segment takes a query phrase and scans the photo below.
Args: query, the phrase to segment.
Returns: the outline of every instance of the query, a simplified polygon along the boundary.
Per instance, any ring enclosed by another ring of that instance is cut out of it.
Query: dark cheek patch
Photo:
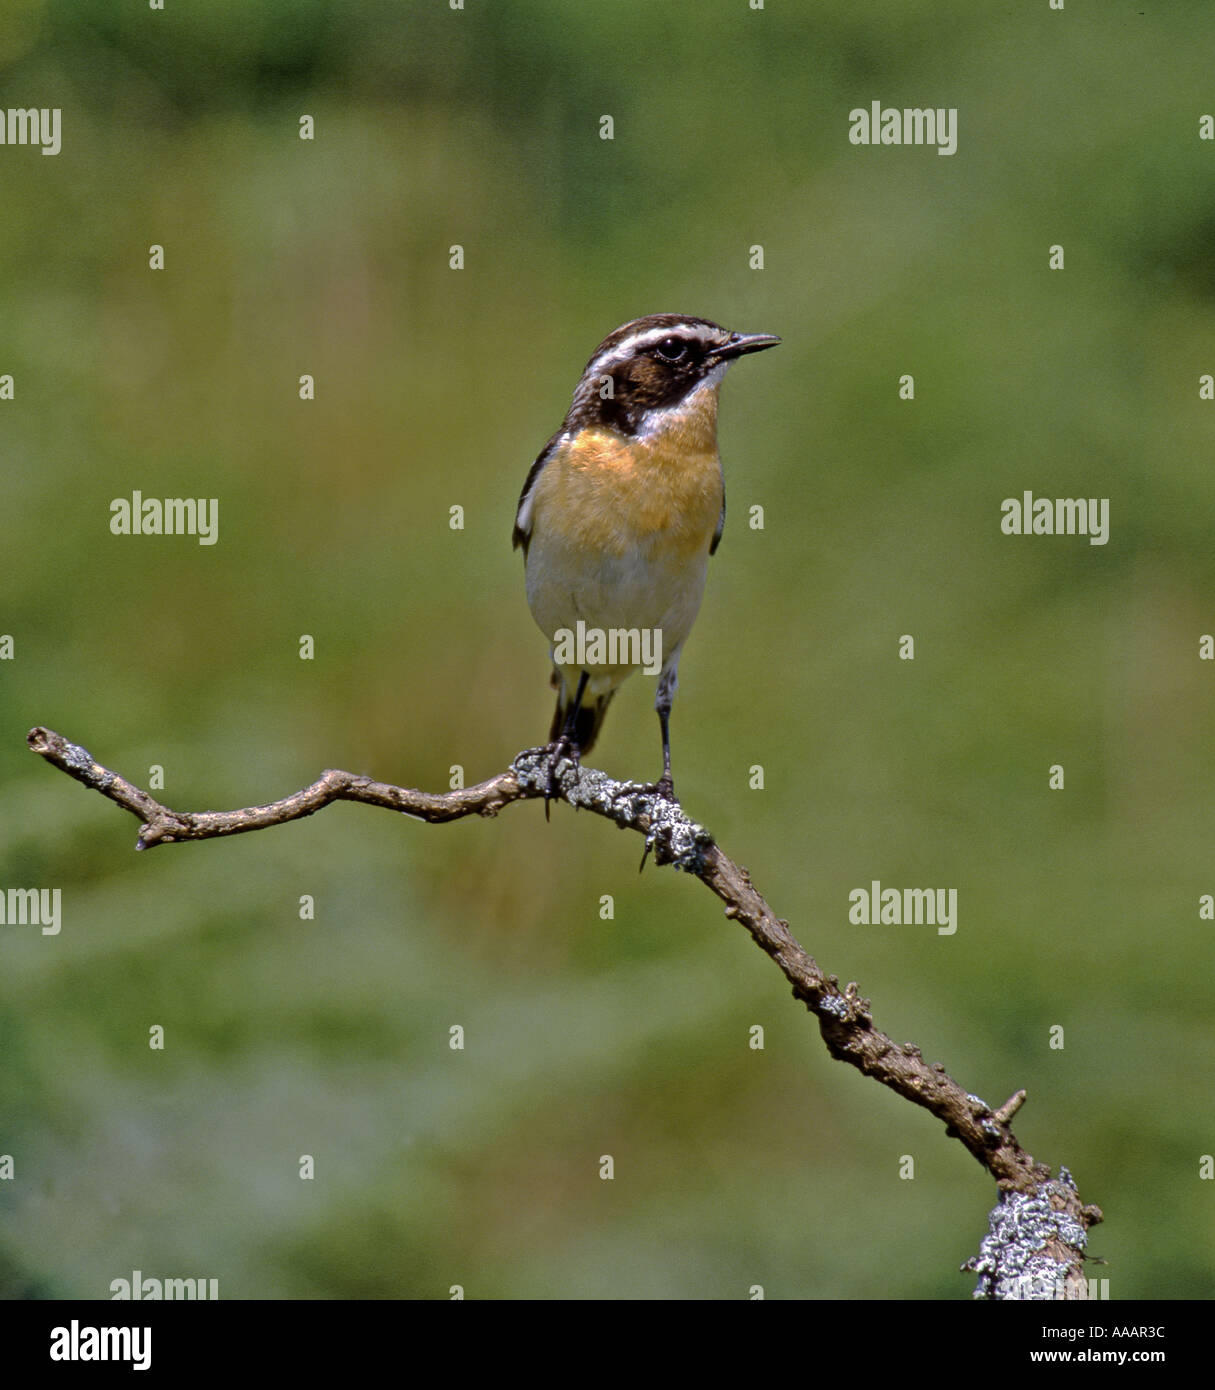
[[[685,395],[696,373],[665,366],[647,358],[643,358],[633,364],[632,376],[629,385],[630,393],[640,412],[674,405]]]
[[[656,361],[645,353],[626,363],[614,364],[609,370],[612,380],[612,395],[606,398],[602,393],[602,375],[595,380],[592,394],[585,399],[578,415],[566,420],[576,428],[598,422],[626,434],[633,434],[640,428],[647,412],[677,406],[699,381],[701,376],[697,362],[668,364]]]

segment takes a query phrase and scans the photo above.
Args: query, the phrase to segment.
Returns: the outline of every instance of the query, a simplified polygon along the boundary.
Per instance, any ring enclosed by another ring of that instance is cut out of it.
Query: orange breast
[[[557,534],[580,549],[622,555],[647,543],[672,559],[706,553],[717,525],[722,504],[723,484],[716,440],[716,386],[696,393],[681,411],[668,413],[653,431],[634,440],[606,429],[586,430],[550,458],[536,483],[534,526]]]

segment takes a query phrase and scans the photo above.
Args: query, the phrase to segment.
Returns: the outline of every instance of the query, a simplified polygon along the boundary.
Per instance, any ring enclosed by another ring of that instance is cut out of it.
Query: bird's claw
[[[637,794],[652,796],[659,796],[676,804],[680,804],[674,792],[673,780],[669,774],[664,774],[656,783],[634,784],[633,789]]]
[[[557,770],[562,760],[569,758],[577,767],[580,754],[578,748],[567,735],[563,734],[547,746],[547,773],[544,800],[546,821],[550,820],[550,802],[557,794]]]

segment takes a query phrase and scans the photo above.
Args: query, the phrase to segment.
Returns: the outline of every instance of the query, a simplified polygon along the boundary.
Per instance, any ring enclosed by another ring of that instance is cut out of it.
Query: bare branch
[[[471,815],[492,816],[513,802],[551,796],[640,832],[658,864],[669,864],[700,879],[724,902],[726,916],[741,923],[783,972],[795,995],[816,1017],[829,1053],[934,1114],[994,1177],[1001,1195],[981,1255],[965,1266],[980,1273],[980,1297],[1084,1297],[1085,1232],[1102,1219],[1099,1208],[1083,1205],[1065,1168],[1056,1178],[1021,1147],[1008,1125],[1026,1097],[1020,1090],[996,1111],[955,1082],[940,1063],[927,1064],[915,1044],[898,1044],[874,1027],[869,1004],[853,982],[841,989],[837,977],[825,975],[753,886],[748,870],[734,863],[716,844],[707,830],[688,818],[677,802],[639,784],[617,781],[565,758],[558,764],[550,788],[548,750],[540,748],[520,752],[507,771],[474,786],[435,795],[332,769],[311,785],[276,802],[225,812],[178,812],[165,807],[146,792],[96,762],[85,749],[40,726],[26,736],[30,748],[60,769],[118,804],[142,821],[136,848],[245,833],[309,816],[334,801],[359,801],[437,824]],[[1032,1267],[1036,1288],[1052,1288],[1054,1293],[1032,1292],[1012,1274]]]

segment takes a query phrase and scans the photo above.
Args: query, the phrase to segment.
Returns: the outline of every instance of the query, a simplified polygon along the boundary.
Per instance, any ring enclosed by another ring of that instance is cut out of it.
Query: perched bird
[[[524,549],[528,605],[536,622],[551,642],[557,703],[550,733],[550,780],[559,757],[590,752],[614,692],[639,667],[659,676],[655,703],[662,733],[663,773],[651,789],[672,796],[669,719],[680,653],[701,605],[709,556],[717,549],[725,519],[725,492],[717,441],[717,393],[726,370],[737,357],[777,345],[777,336],[732,332],[704,318],[658,313],[625,323],[601,342],[585,368],[564,421],[532,465],[519,500],[512,542]]]

